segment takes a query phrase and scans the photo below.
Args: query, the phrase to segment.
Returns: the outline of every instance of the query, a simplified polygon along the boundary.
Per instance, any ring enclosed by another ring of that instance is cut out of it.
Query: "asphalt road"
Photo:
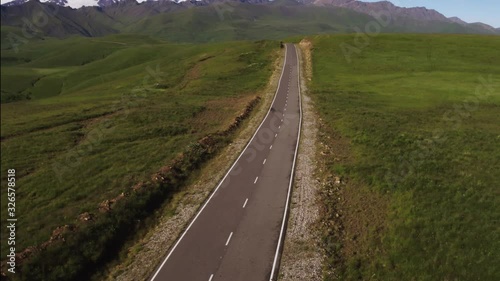
[[[249,281],[270,280],[276,273],[279,263],[279,253],[282,245],[281,240],[286,226],[287,212],[300,131],[301,118],[298,61],[294,44],[287,44],[284,66],[277,91],[270,110],[245,149],[173,247],[155,272],[151,280],[158,281]]]

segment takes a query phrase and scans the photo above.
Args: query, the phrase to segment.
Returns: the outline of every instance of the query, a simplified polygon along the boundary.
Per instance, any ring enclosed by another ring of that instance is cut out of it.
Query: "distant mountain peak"
[[[106,7],[118,4],[125,3],[137,3],[137,1],[135,0],[97,0],[97,6],[102,7]]]
[[[67,0],[49,0],[46,2],[51,3],[61,6],[67,6],[68,2]]]
[[[495,32],[499,29],[492,27],[494,26],[491,26],[487,24],[480,22],[475,22],[473,23],[468,24],[470,25],[477,26],[484,29],[494,32]]]
[[[13,0],[13,1],[5,3],[6,4],[2,4],[2,6],[12,6],[21,5],[25,3],[29,2],[29,0]]]
[[[361,13],[370,14],[374,12],[384,12],[388,13],[392,16],[397,16],[406,17],[418,20],[427,21],[447,21],[448,19],[443,15],[435,10],[422,7],[403,8],[395,5],[389,1],[371,2],[367,2],[352,0],[304,0],[313,5],[320,6],[333,6],[351,9]]]
[[[448,20],[453,21],[451,22],[457,23],[461,25],[467,25],[468,23],[457,17],[449,17]]]
[[[30,2],[34,2],[39,3],[42,1],[36,0],[14,0],[12,1],[1,5],[4,6],[15,6],[24,4]],[[48,3],[50,3],[55,4],[61,6],[68,6],[68,0],[48,0],[43,2]]]

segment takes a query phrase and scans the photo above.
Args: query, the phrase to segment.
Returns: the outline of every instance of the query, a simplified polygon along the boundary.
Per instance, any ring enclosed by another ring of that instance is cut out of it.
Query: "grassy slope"
[[[157,15],[140,20],[136,23],[127,27],[123,31],[135,33],[139,32],[171,41],[184,42],[201,42],[248,39],[252,40],[261,39],[277,39],[299,34],[331,33],[348,31],[351,26],[362,25],[373,19],[369,16],[343,9],[332,8],[307,7],[295,5],[290,6],[270,5],[253,5],[233,3],[229,4],[194,8],[171,13]]]
[[[51,40],[27,45],[17,54],[2,51],[2,56],[28,58],[29,62],[2,67],[2,90],[28,88],[33,94],[33,100],[1,104],[2,120],[2,167],[16,168],[18,188],[17,198],[19,218],[17,244],[18,250],[45,241],[55,227],[74,222],[78,214],[87,211],[95,212],[100,201],[113,198],[139,181],[149,179],[150,175],[166,164],[190,144],[209,133],[224,129],[255,95],[257,90],[265,84],[271,71],[271,52],[278,44],[264,42],[252,43],[230,43],[207,45],[183,45],[167,44],[141,37],[121,35],[96,39],[78,38],[63,40]],[[16,76],[19,71],[41,79],[32,88],[29,82],[19,85],[24,76]],[[148,71],[157,71],[161,72],[155,77],[148,77]],[[6,176],[4,168],[2,175],[3,185]],[[2,200],[2,209],[6,209],[6,201]],[[6,246],[2,243],[2,256]],[[71,48],[73,55],[66,53]]]
[[[46,36],[65,38],[72,35],[95,36],[101,36],[116,33],[122,25],[100,11],[96,8],[88,8],[76,10],[69,7],[63,7],[53,4],[34,1],[30,1],[25,4],[7,7],[2,7],[2,24],[6,25],[19,27],[24,29],[24,34],[31,38],[32,35],[39,34]]]
[[[500,57],[497,48],[500,44],[500,38],[483,36],[384,35],[369,39],[369,45],[358,54],[352,54],[350,64],[339,47],[343,43],[354,45],[354,36],[314,36],[314,76],[312,88],[319,110],[328,127],[349,140],[352,160],[330,159],[329,166],[334,174],[345,177],[353,188],[345,188],[346,203],[356,196],[361,197],[361,210],[372,208],[367,204],[374,198],[386,198],[389,206],[376,211],[375,216],[385,221],[379,225],[369,220],[361,227],[343,219],[345,226],[343,254],[343,264],[336,274],[343,280],[498,280],[500,257],[496,249],[500,248],[498,223],[500,210],[498,169],[500,165],[500,118],[498,114],[500,109],[499,81]],[[480,86],[482,78],[492,79],[487,88]],[[338,244],[331,243],[328,250],[332,253],[339,250]],[[331,204],[337,204],[337,197],[325,199]],[[479,93],[480,99],[475,98],[476,87],[482,87]],[[355,251],[345,250],[353,245],[358,245]],[[357,219],[363,221],[362,210]]]

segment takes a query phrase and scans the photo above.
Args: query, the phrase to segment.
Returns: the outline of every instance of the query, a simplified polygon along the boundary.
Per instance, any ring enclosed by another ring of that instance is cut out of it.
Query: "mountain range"
[[[2,40],[6,37],[6,31],[21,34],[28,31],[39,36],[64,38],[75,35],[92,37],[118,33],[137,33],[176,42],[201,42],[251,39],[277,39],[297,35],[329,33],[339,33],[364,31],[369,23],[383,17],[385,22],[381,27],[381,32],[418,33],[461,33],[500,34],[500,30],[483,23],[468,23],[456,17],[448,18],[436,11],[422,7],[410,8],[399,7],[387,1],[377,2],[367,2],[348,0],[201,0],[177,1],[167,0],[147,1],[139,3],[134,0],[100,0],[93,6],[75,9],[67,6],[67,0],[51,0],[47,2],[36,0],[15,0],[1,6]]]

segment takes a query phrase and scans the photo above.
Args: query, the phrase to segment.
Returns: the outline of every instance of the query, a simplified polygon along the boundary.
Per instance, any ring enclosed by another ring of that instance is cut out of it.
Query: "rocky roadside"
[[[319,197],[318,190],[321,184],[316,175],[318,164],[317,156],[318,146],[318,118],[314,110],[313,102],[310,97],[307,87],[312,78],[311,43],[303,39],[299,45],[299,58],[301,66],[301,91],[303,120],[298,159],[295,174],[295,180],[289,219],[281,262],[279,280],[288,281],[322,281],[322,266],[324,254],[320,247],[320,241],[321,237],[318,228],[320,217]]]

